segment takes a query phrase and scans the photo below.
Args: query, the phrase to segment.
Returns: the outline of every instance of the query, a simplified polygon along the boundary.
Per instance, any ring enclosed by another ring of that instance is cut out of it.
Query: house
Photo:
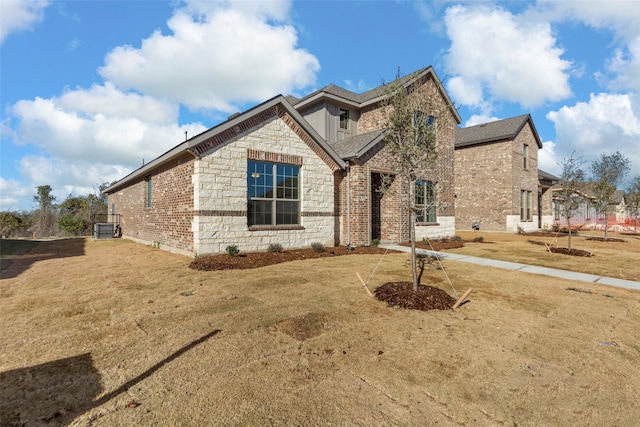
[[[627,207],[624,196],[624,191],[620,190],[616,190],[608,206],[609,217],[605,219],[605,214],[601,212],[598,206],[597,199],[593,196],[592,183],[588,182],[583,184],[577,193],[579,202],[573,213],[571,220],[572,227],[599,229],[604,230],[605,222],[609,225],[616,224],[624,224],[627,220]],[[553,208],[554,222],[561,226],[567,226],[567,220],[562,214],[560,194],[561,190],[561,184],[556,183],[552,188],[553,196]]]
[[[460,230],[471,230],[476,224],[483,230],[504,232],[533,231],[543,228],[551,228],[553,224],[552,201],[551,187],[559,178],[538,169],[538,150],[543,147],[530,114],[519,116],[464,128],[458,128],[456,132],[455,155],[455,214],[456,228]]]
[[[380,102],[384,99],[384,86],[358,95],[333,84],[302,98],[277,96],[241,113],[233,115],[226,121],[183,142],[105,189],[109,199],[110,213],[119,216],[122,236],[171,251],[188,255],[224,252],[227,246],[236,245],[243,251],[263,251],[273,242],[288,248],[308,247],[316,241],[325,245],[369,245],[373,239],[400,242],[409,240],[409,211],[407,184],[395,179],[385,147],[382,120],[384,116]],[[425,196],[438,199],[438,204],[426,208],[418,227],[417,237],[447,237],[455,234],[454,193],[453,180],[455,129],[461,120],[433,69],[429,66],[401,79],[402,84],[413,90],[426,91],[433,101],[433,111],[426,112],[434,122],[439,163],[431,177],[425,177]],[[380,193],[382,176],[392,176],[391,191]],[[437,185],[438,191],[427,190],[427,183]]]

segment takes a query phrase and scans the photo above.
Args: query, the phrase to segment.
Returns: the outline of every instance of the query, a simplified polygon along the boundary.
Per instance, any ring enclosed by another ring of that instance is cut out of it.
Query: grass
[[[591,240],[586,240],[587,237],[602,237],[603,232],[589,232],[572,236],[572,248],[592,252],[592,256],[587,258],[551,253],[547,250],[545,243],[550,246],[567,247],[567,236],[551,233],[547,236],[531,236],[501,233],[477,232],[457,232],[459,236],[465,240],[465,244],[463,248],[448,250],[449,252],[467,255],[542,266],[637,281],[640,277],[640,236],[627,236],[609,232],[609,237],[622,238],[626,242],[602,242]]]
[[[190,259],[124,240],[83,242],[41,242],[30,253],[50,254],[11,269],[21,268],[0,281],[0,343],[0,418],[4,424],[103,426],[154,425],[499,425],[634,426],[640,416],[637,398],[640,392],[640,345],[636,336],[640,320],[640,292],[446,261],[445,266],[458,295],[474,286],[468,302],[456,311],[417,312],[390,308],[366,294],[354,273],[359,272],[366,281],[381,258],[374,254],[290,262],[254,270],[201,272],[187,268]],[[372,289],[390,280],[410,280],[408,254],[387,254],[369,283]],[[442,271],[428,271],[422,281],[454,293]],[[523,251],[541,247],[526,242],[526,235],[519,246]],[[624,244],[624,250],[635,250],[640,241]],[[499,252],[500,243],[481,243]],[[483,233],[486,241],[497,241],[497,237]],[[581,260],[588,264],[599,256]]]

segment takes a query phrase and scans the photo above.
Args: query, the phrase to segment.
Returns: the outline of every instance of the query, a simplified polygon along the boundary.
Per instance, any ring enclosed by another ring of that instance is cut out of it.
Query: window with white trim
[[[341,108],[339,110],[339,125],[340,129],[347,130],[349,129],[349,110]]]
[[[249,160],[247,176],[248,200],[248,226],[275,225],[298,225],[300,220],[299,209],[299,178],[300,166]]]

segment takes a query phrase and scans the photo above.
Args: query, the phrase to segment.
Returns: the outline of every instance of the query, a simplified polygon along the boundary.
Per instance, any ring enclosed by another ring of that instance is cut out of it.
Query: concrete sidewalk
[[[418,254],[437,256],[443,259],[471,263],[483,266],[520,271],[528,273],[539,274],[571,280],[602,284],[616,287],[640,290],[640,282],[590,274],[524,264],[476,257],[458,254],[420,249],[416,249]],[[380,244],[381,247],[403,252],[410,252],[412,248],[403,246],[390,244]]]

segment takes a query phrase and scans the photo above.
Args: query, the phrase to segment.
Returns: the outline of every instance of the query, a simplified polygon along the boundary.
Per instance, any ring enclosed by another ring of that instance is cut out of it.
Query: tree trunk
[[[608,215],[609,214],[605,213],[605,233],[604,235],[605,241],[608,237]]]
[[[571,223],[570,218],[567,218],[568,230],[569,230],[568,239],[568,249],[571,250]]]
[[[413,290],[417,292],[419,284],[418,282],[417,267],[416,253],[415,240],[415,212],[413,206],[415,199],[415,182],[410,179],[409,182],[409,202],[410,224],[411,259],[412,277],[413,286]]]

